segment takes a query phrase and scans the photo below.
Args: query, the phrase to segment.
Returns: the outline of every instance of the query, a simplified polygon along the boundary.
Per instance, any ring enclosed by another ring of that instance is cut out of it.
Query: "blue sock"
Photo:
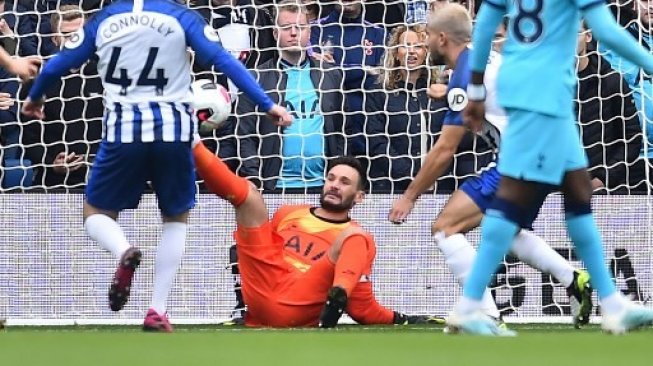
[[[591,284],[597,291],[599,298],[605,298],[615,293],[617,289],[606,265],[603,250],[602,240],[594,220],[592,213],[587,211],[578,213],[571,212],[567,209],[566,220],[568,233],[575,246],[577,252],[582,261],[584,262],[591,277]]]
[[[510,249],[513,239],[519,228],[515,220],[518,216],[518,211],[515,206],[505,201],[499,199],[495,199],[500,205],[505,206],[500,209],[488,210],[481,224],[481,241],[477,255],[470,274],[465,283],[463,293],[466,298],[477,300],[481,300],[484,292],[501,261]]]

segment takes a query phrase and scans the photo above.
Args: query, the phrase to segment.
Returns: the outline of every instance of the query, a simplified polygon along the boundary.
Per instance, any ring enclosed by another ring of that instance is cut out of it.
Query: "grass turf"
[[[13,327],[0,331],[0,365],[14,366],[41,365],[112,365],[279,365],[288,366],[347,365],[366,366],[389,365],[471,365],[475,366],[510,365],[530,366],[587,365],[633,366],[653,364],[653,330],[649,329],[623,336],[607,336],[594,327],[576,331],[567,326],[547,325],[518,326],[519,336],[515,338],[493,338],[444,335],[439,327],[373,327],[347,326],[333,330],[259,330],[234,327],[178,327],[175,334],[145,334],[136,327],[90,327],[28,328]]]

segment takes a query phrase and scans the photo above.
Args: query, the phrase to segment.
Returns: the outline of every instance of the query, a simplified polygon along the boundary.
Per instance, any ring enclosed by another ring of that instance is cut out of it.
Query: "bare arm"
[[[455,125],[446,125],[442,128],[442,132],[434,147],[430,150],[418,174],[401,197],[394,203],[389,215],[389,220],[394,223],[400,223],[404,221],[412,209],[417,198],[432,186],[450,164],[453,157],[466,131],[464,127]]]

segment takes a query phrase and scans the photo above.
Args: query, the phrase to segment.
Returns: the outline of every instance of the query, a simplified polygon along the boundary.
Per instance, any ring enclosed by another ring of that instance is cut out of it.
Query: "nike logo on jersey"
[[[111,22],[106,25],[103,25],[101,32],[103,37],[108,40],[117,34],[120,33],[126,29],[136,26],[141,26],[148,27],[156,31],[166,37],[174,32],[171,27],[163,22],[155,16],[153,16],[146,14],[141,14],[125,13],[127,14],[115,16],[115,19],[111,19]]]

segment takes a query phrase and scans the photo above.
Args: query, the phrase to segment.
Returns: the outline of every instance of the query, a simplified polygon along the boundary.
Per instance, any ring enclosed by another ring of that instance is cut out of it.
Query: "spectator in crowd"
[[[274,57],[276,43],[272,33],[273,21],[268,6],[262,6],[262,2],[255,0],[195,0],[188,3],[191,7],[198,11],[211,26],[216,29],[223,45],[231,54],[245,64],[246,68],[253,69]],[[234,139],[235,125],[235,119],[231,118],[222,127],[209,133],[201,133],[208,148],[217,152],[233,168],[237,166],[236,155],[236,143]],[[193,68],[196,78],[205,78],[210,79],[230,90],[232,100],[236,99],[238,89],[234,84],[212,66],[203,67],[195,63]]]
[[[447,86],[441,83],[435,68],[427,64],[427,51],[425,47],[426,31],[423,25],[397,27],[391,34],[387,49],[384,71],[380,76],[377,88],[367,96],[365,106],[368,117],[366,128],[366,133],[369,140],[370,174],[372,192],[401,192],[405,190],[422,165],[422,160],[436,141],[442,126],[442,120],[447,107],[446,94]],[[438,181],[438,191],[449,192],[455,189],[465,178],[474,174],[489,163],[493,156],[493,148],[483,140],[474,138],[473,133],[467,133],[462,140],[447,175]]]
[[[246,67],[252,69],[273,58],[274,54],[275,42],[272,32],[272,16],[259,1],[253,0],[198,0],[193,2],[193,6],[218,33],[224,48],[231,52],[235,57],[244,63]],[[228,82],[222,75],[217,81],[226,87]],[[199,69],[196,65],[195,72],[208,71]],[[230,84],[229,89],[235,91],[235,86]]]
[[[410,25],[411,24],[426,24],[430,13],[440,8],[449,2],[449,0],[406,0],[406,13],[405,22]]]
[[[582,25],[578,43],[578,98],[576,105],[581,136],[589,162],[589,171],[592,178],[592,185],[595,190],[607,188],[608,192],[619,191],[627,192],[640,182],[629,180],[631,167],[638,158],[642,142],[640,122],[630,89],[620,74],[611,69],[608,63],[595,52],[588,53],[588,45],[592,40],[592,34]]]
[[[22,55],[33,55],[48,56],[57,52],[58,48],[53,42],[51,38],[54,32],[51,27],[50,18],[57,10],[59,6],[68,5],[75,5],[80,6],[85,11],[92,12],[98,9],[105,3],[111,2],[108,0],[16,0],[13,4],[7,3],[16,13],[16,18],[15,29],[19,37],[19,48]]]
[[[405,25],[405,9],[406,7],[405,0],[388,0],[382,1],[379,0],[375,1],[360,1],[365,4],[363,18],[370,23],[383,27],[390,31],[398,26]]]
[[[317,0],[302,0],[302,3],[306,9],[308,22],[311,23],[317,21],[321,12],[321,6]]]
[[[621,57],[612,51],[604,47],[599,42],[598,49],[599,53],[609,62],[612,68],[621,73],[633,92],[633,98],[639,113],[640,123],[645,134],[639,160],[630,170],[630,181],[640,182],[637,190],[646,191],[648,187],[652,187],[653,182],[646,180],[646,171],[649,170],[649,177],[653,177],[653,80],[638,67],[629,61]],[[611,0],[611,8],[619,23],[638,40],[646,49],[653,50],[653,37],[651,33],[653,22],[653,12],[649,12],[649,0]]]
[[[0,0],[0,13],[2,13],[2,18],[0,18],[0,46],[6,50],[10,55],[16,55],[17,51],[17,39],[15,34],[12,29],[12,25],[9,24],[5,18],[6,14],[5,15],[6,8],[5,10],[6,3],[4,0]],[[11,9],[9,9],[9,14],[11,14]]]
[[[286,107],[293,115],[293,125],[280,130],[271,123],[261,121],[262,115],[257,112],[251,99],[241,95],[237,102],[237,113],[240,118],[236,128],[242,159],[240,174],[253,180],[261,179],[260,185],[265,189],[322,187],[326,158],[343,155],[345,144],[342,123],[342,113],[343,106],[341,89],[342,73],[335,66],[306,57],[309,38],[309,27],[305,9],[292,0],[286,0],[279,3],[274,34],[279,50],[279,57],[272,59],[261,65],[255,71],[255,77],[273,100]]]
[[[0,146],[3,147],[0,157],[0,166],[4,165],[6,159],[18,159],[18,146],[20,131],[17,121],[17,106],[13,101],[17,95],[19,84],[8,71],[0,66],[0,104],[3,106],[0,109]],[[0,1],[0,11],[2,14],[2,19],[0,19],[0,45],[8,54],[13,56],[18,54],[18,39],[13,30],[15,23],[15,15],[12,9],[14,5],[10,2]]]
[[[102,98],[103,90],[96,63],[92,61],[63,78],[58,86],[50,88],[51,92],[46,97],[44,121],[27,121],[23,126],[22,143],[26,149],[26,155],[36,167],[34,186],[76,188],[81,187],[86,181],[87,171],[101,138],[103,109]],[[51,15],[51,28],[56,32],[52,38],[53,44],[61,48],[67,39],[84,24],[84,16],[81,9],[76,5],[64,5]]]
[[[408,25],[417,24],[426,24],[430,10],[430,6],[431,0],[406,0],[406,4],[405,21]]]
[[[313,47],[313,57],[318,60],[334,63],[340,68],[344,70],[344,82],[342,86],[345,92],[346,116],[345,131],[351,139],[351,150],[347,152],[360,156],[364,156],[368,154],[363,133],[365,120],[363,109],[364,89],[372,89],[378,77],[383,56],[386,34],[384,29],[363,20],[363,7],[360,0],[343,0],[338,3],[335,10],[326,17],[319,20],[311,29],[311,43]]]
[[[426,36],[425,26],[421,25],[397,27],[392,33],[388,42],[384,71],[380,74],[378,88],[366,97],[365,108],[368,117],[365,131],[369,140],[370,166],[370,179],[372,192],[389,191],[404,191],[421,166],[422,160],[432,145],[435,134],[439,132],[447,101],[441,98],[437,100],[432,99],[427,95],[430,85],[435,82],[435,73],[431,74],[426,61],[428,53],[425,42]]]

